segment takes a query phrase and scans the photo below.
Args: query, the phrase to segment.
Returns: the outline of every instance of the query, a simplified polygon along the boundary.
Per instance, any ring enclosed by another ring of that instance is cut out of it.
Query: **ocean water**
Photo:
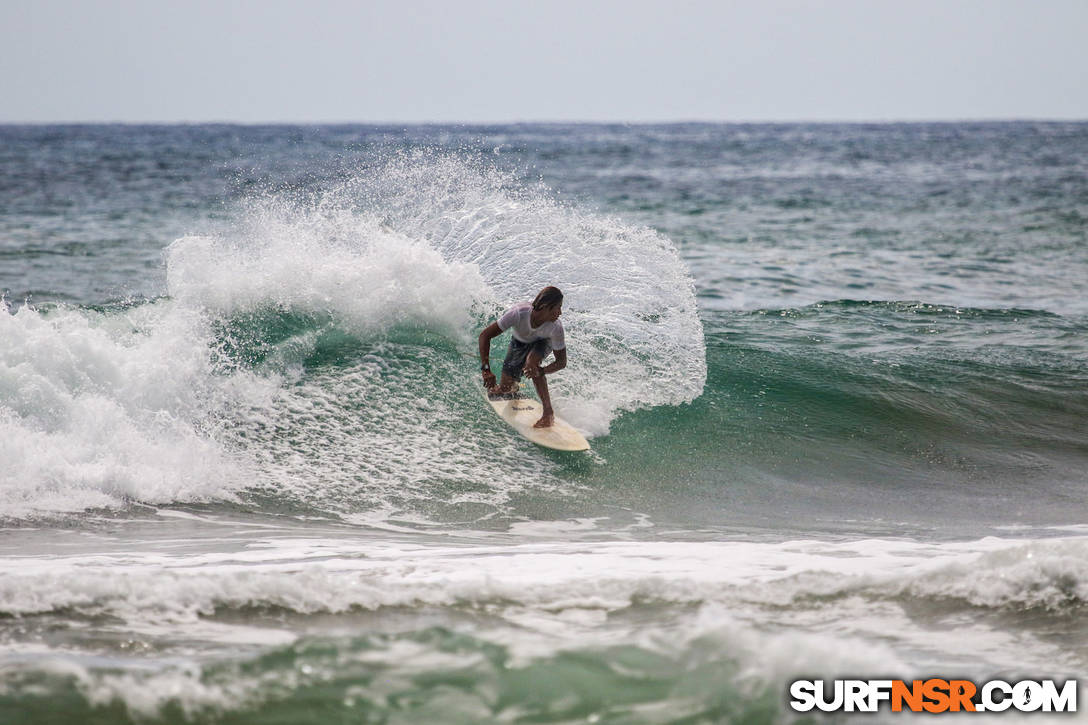
[[[1083,679],[1088,669],[1088,123],[958,123],[862,125],[154,126],[0,126],[0,723],[791,723],[787,685],[796,678]],[[482,403],[474,336],[503,309],[549,283],[562,287],[570,364],[550,381],[558,413],[591,438],[591,453],[557,454],[521,440]],[[997,717],[999,722],[1048,721],[1040,713]]]

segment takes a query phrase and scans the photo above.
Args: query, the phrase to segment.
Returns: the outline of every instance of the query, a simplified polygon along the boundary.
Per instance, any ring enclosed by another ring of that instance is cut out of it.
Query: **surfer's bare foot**
[[[542,416],[534,425],[534,428],[542,428],[551,427],[554,423],[554,414],[551,412],[545,412]]]

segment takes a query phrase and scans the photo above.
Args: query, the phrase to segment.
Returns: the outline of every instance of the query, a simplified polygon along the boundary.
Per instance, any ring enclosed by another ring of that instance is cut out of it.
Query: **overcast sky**
[[[539,0],[0,0],[0,121],[238,121],[365,122],[571,120],[889,120],[1045,118],[1088,119],[1088,0],[755,0],[749,1]]]

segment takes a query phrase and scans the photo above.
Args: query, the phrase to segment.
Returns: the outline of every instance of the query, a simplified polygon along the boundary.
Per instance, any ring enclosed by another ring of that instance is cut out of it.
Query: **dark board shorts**
[[[502,372],[516,380],[520,380],[526,360],[530,351],[537,351],[541,361],[551,352],[550,340],[546,338],[527,343],[511,338],[510,345],[502,366]]]

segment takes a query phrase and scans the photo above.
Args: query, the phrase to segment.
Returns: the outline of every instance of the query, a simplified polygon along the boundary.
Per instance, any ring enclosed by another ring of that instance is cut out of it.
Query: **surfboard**
[[[543,413],[542,404],[523,393],[516,392],[508,394],[494,395],[484,389],[484,396],[498,415],[521,435],[530,441],[541,446],[562,451],[578,451],[589,450],[590,446],[584,437],[568,423],[556,415],[552,426],[545,428],[533,428]]]

